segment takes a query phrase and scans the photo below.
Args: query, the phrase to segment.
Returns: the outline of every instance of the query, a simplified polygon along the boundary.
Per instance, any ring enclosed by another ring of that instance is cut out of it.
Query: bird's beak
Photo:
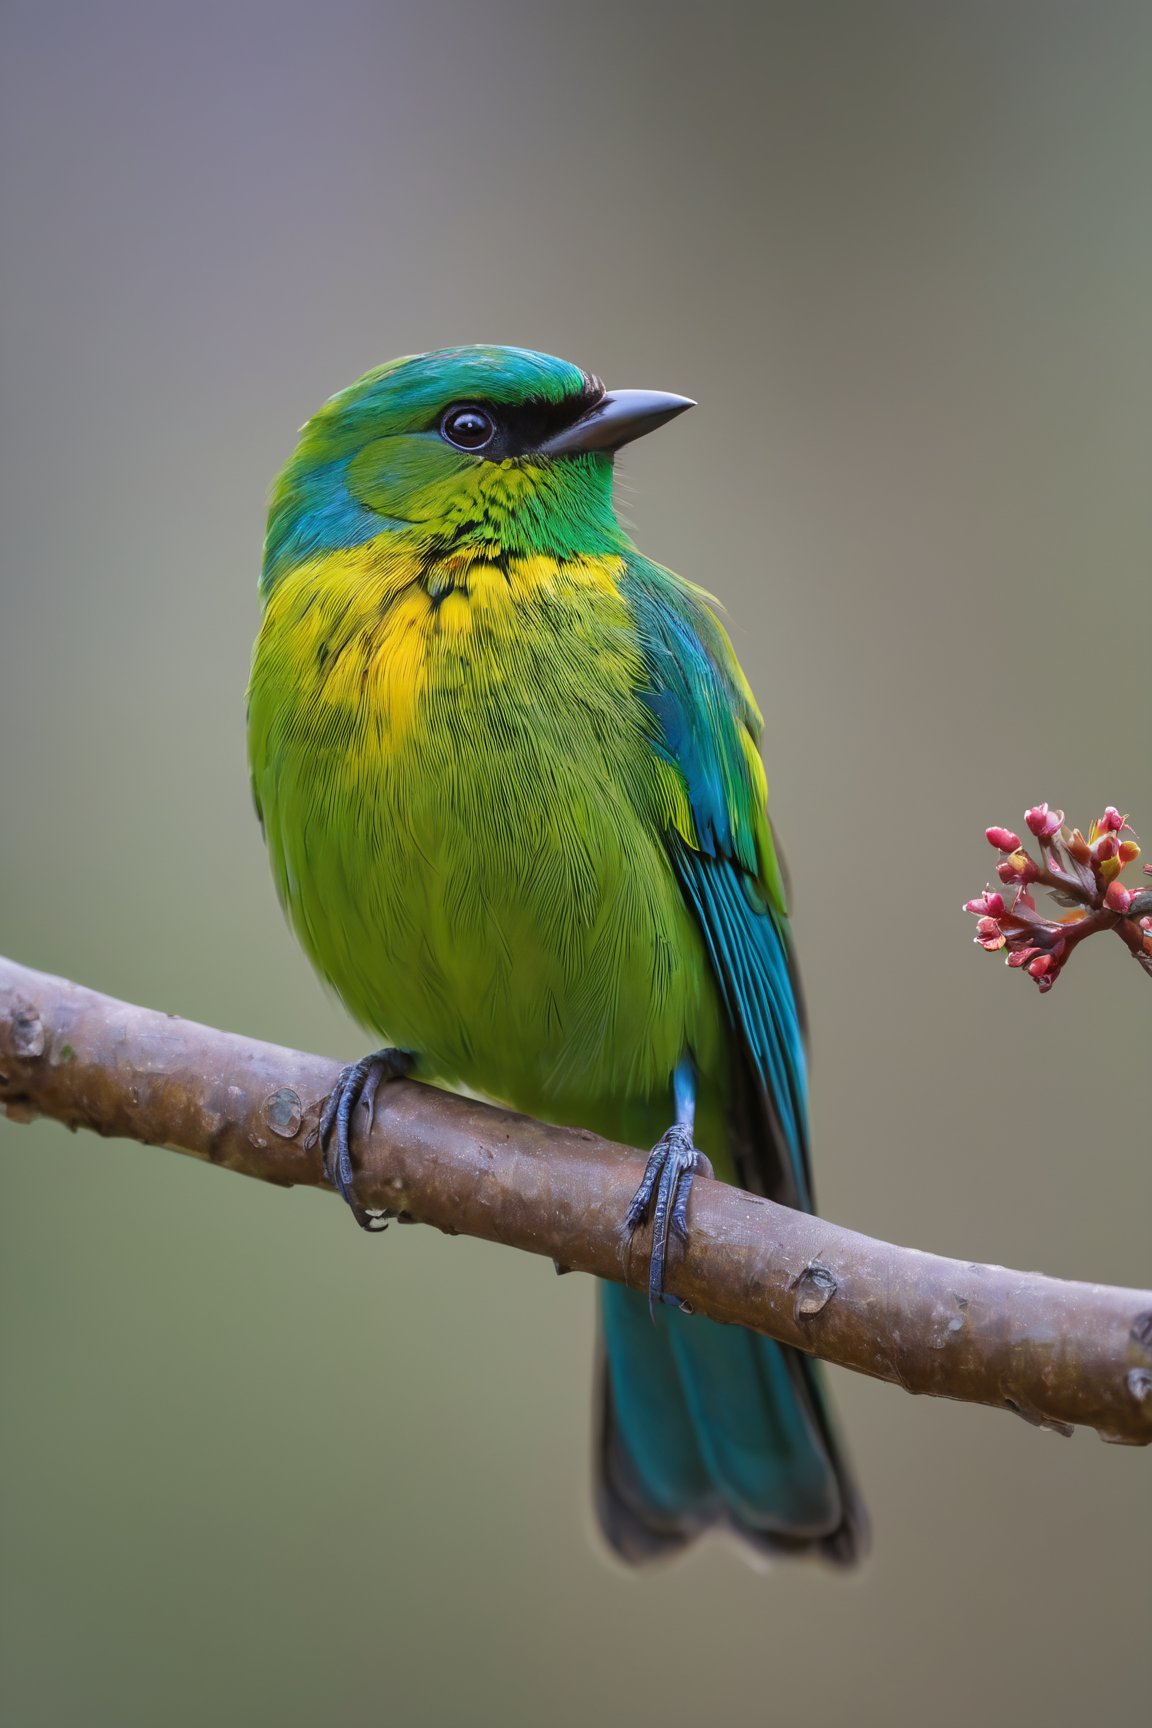
[[[695,405],[692,399],[668,393],[642,390],[617,390],[608,392],[578,420],[543,443],[537,453],[549,457],[598,451],[611,452],[648,433]]]

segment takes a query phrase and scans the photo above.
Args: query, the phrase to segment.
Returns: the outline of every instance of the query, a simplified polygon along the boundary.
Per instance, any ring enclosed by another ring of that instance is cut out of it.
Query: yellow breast
[[[430,690],[457,684],[465,671],[488,691],[515,674],[522,658],[517,646],[544,601],[569,608],[576,623],[594,599],[603,629],[605,612],[626,616],[618,590],[619,558],[557,560],[539,556],[489,561],[471,549],[431,561],[371,544],[308,561],[282,577],[269,596],[254,661],[253,684],[275,682],[294,711],[327,716],[324,731],[335,725],[359,731],[369,719],[374,747],[393,752],[410,736]],[[622,682],[635,685],[639,670],[635,655],[615,653]]]

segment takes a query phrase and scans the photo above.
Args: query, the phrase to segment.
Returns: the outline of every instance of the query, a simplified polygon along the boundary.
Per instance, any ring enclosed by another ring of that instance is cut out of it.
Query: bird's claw
[[[649,1154],[643,1178],[630,1204],[623,1225],[630,1235],[652,1214],[652,1240],[648,1286],[650,1311],[654,1315],[656,1304],[665,1301],[664,1278],[670,1232],[683,1242],[688,1238],[687,1205],[694,1174],[701,1173],[711,1177],[713,1168],[707,1158],[694,1146],[690,1129],[681,1123],[668,1129]]]
[[[379,1233],[387,1227],[389,1214],[364,1208],[356,1198],[353,1187],[354,1174],[351,1155],[352,1117],[357,1106],[363,1104],[367,1113],[366,1132],[372,1131],[376,1094],[382,1081],[403,1078],[412,1070],[412,1058],[405,1052],[389,1048],[374,1053],[344,1068],[326,1101],[316,1132],[323,1154],[323,1172],[326,1180],[339,1191],[361,1228],[371,1233]]]

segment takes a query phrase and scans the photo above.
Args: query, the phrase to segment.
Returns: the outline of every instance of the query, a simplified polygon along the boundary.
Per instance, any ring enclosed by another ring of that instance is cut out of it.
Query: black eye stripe
[[[441,412],[436,428],[442,438],[456,448],[495,461],[529,455],[554,435],[578,419],[604,395],[604,386],[589,374],[583,390],[555,403],[537,398],[511,405],[473,399],[453,402]],[[472,428],[457,417],[473,416],[488,422],[493,430],[483,437],[479,424]],[[476,442],[467,437],[470,429],[479,434]]]

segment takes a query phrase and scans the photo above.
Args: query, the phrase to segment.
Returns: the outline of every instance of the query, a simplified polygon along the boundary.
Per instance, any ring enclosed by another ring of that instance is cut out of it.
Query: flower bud
[[[989,888],[981,895],[965,903],[964,910],[981,917],[999,918],[1006,910],[1003,896]]]
[[[1026,813],[1026,823],[1031,832],[1038,838],[1048,838],[1058,832],[1063,823],[1064,815],[1062,811],[1050,810],[1047,802],[1029,809]]]
[[[1127,912],[1134,896],[1130,891],[1117,881],[1113,879],[1109,884],[1104,896],[1104,906],[1110,911],[1122,914]]]
[[[1118,832],[1126,826],[1126,820],[1115,807],[1109,806],[1095,825],[1099,833]]]
[[[1003,852],[1009,853],[1017,851],[1021,844],[1020,837],[1010,830],[1002,827],[991,827],[986,830],[986,838],[993,847]]]
[[[1026,884],[1036,880],[1039,875],[1039,868],[1024,850],[1015,850],[1010,857],[1001,861],[997,867],[997,874],[1004,883],[1015,883]]]

